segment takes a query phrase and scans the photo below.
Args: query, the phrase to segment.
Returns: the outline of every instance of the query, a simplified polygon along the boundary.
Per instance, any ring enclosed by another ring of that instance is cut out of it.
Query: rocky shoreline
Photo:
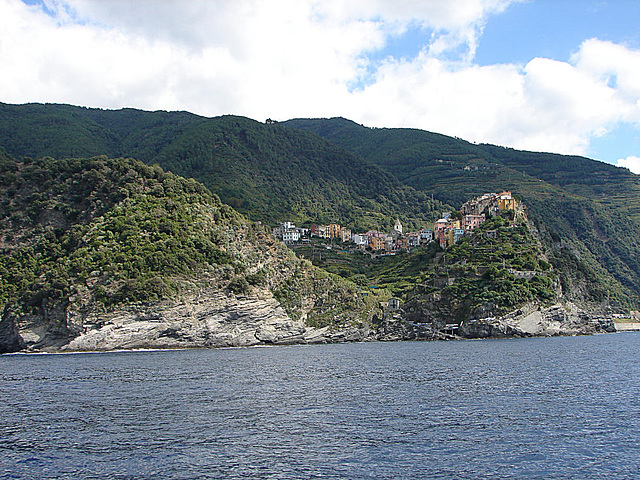
[[[304,318],[292,320],[271,294],[266,293],[260,296],[236,296],[214,291],[184,299],[132,305],[106,314],[93,314],[84,317],[67,311],[63,323],[55,328],[44,328],[41,322],[30,322],[17,318],[6,308],[0,323],[0,353],[21,351],[30,352],[60,352],[233,347],[244,347],[266,345],[313,344],[370,341],[437,340],[573,335],[582,335],[617,331],[610,315],[590,312],[573,304],[545,306],[529,305],[503,316],[464,321],[455,328],[409,320],[402,309],[375,318],[374,324],[365,323],[316,328],[305,325]]]

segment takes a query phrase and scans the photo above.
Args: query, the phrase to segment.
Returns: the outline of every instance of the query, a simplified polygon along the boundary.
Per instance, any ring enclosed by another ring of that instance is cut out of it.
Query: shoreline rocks
[[[184,299],[131,305],[106,314],[94,314],[81,318],[77,313],[69,312],[69,316],[75,328],[69,330],[69,338],[52,337],[46,330],[32,328],[27,324],[19,331],[14,315],[6,308],[0,323],[0,352],[59,352],[236,347],[267,345],[313,344],[370,341],[437,340],[572,335],[580,335],[616,331],[611,317],[601,313],[590,313],[572,304],[546,306],[528,305],[499,318],[492,317],[462,321],[456,329],[447,330],[446,326],[410,321],[401,309],[387,315],[375,327],[366,323],[318,328],[305,325],[303,320],[292,320],[272,295],[234,296],[216,290]]]
[[[595,310],[591,313],[573,304],[556,304],[546,307],[535,305],[527,305],[513,312],[498,318],[493,317],[461,322],[458,334],[465,338],[490,338],[544,336],[573,335],[582,335],[609,332],[616,332],[612,316]]]
[[[11,353],[20,351],[26,348],[26,344],[21,335],[15,322],[15,316],[7,306],[4,309],[0,323],[0,354],[5,353]]]

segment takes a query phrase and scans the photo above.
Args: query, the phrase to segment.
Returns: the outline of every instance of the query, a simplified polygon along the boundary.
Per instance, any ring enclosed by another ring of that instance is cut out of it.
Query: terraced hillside
[[[477,145],[454,138],[413,129],[371,129],[342,118],[328,119],[300,119],[288,121],[286,125],[316,133],[396,176],[402,182],[450,204],[458,205],[469,198],[489,191],[510,190],[524,199],[532,218],[537,219],[551,258],[555,258],[556,264],[573,270],[573,274],[588,272],[589,281],[604,287],[605,297],[626,298],[625,304],[637,304],[640,290],[640,177],[626,170],[586,158],[520,151],[488,145]]]

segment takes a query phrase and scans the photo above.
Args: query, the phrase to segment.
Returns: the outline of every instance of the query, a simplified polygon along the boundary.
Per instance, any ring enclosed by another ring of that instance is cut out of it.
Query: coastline
[[[634,321],[627,322],[623,322],[615,321],[614,324],[617,332],[640,331],[640,322],[632,322]]]

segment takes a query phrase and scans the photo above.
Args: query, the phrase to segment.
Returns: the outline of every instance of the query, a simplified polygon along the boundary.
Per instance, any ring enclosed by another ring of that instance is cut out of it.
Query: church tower
[[[394,226],[394,231],[399,234],[402,235],[403,232],[403,228],[401,223],[399,219],[397,219]]]

